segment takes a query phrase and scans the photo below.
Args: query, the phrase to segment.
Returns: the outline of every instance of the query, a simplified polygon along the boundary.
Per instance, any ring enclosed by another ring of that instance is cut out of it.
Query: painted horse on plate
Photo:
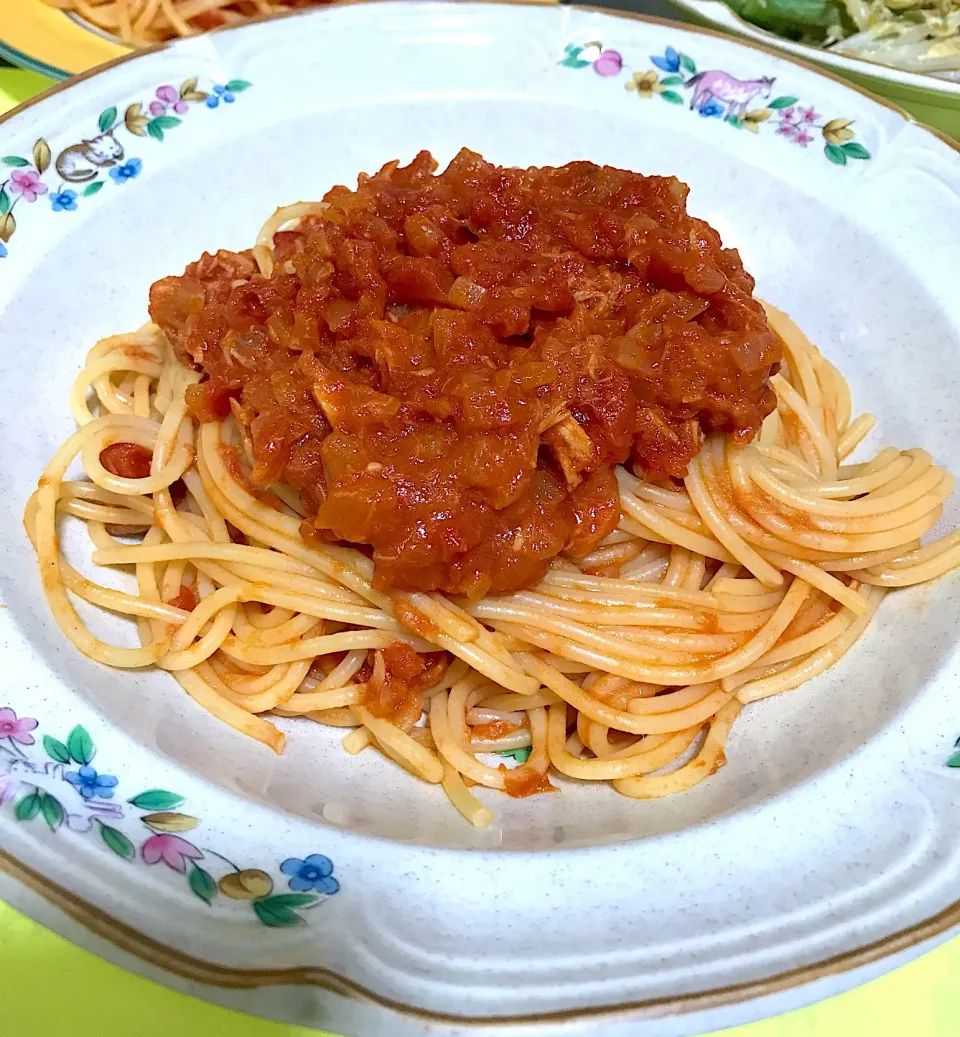
[[[733,117],[743,118],[751,102],[758,96],[769,98],[775,77],[764,77],[754,80],[741,80],[723,71],[715,70],[701,72],[693,76],[684,83],[684,87],[694,87],[690,103],[690,109],[701,110],[714,99],[728,106],[724,118],[728,120]]]

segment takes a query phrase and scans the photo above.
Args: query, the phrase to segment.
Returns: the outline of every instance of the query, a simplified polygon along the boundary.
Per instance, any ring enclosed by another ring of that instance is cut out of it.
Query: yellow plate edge
[[[102,63],[128,54],[133,49],[123,44],[112,41],[81,25],[62,11],[49,6],[41,0],[15,0],[4,13],[0,30],[0,55],[17,65],[58,78],[79,73]]]

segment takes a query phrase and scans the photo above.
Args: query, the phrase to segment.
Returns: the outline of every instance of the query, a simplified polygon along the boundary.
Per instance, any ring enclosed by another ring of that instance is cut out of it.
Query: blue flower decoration
[[[8,255],[8,251],[4,243],[0,240],[0,258],[6,258]]]
[[[708,101],[699,108],[699,114],[704,117],[722,117],[726,108],[722,103],[711,97]]]
[[[212,109],[218,107],[221,100],[225,103],[229,104],[234,102],[235,98],[235,94],[226,88],[228,87],[221,85],[214,85],[212,93],[207,96],[205,103],[207,107]]]
[[[662,71],[670,73],[677,73],[680,67],[680,60],[678,52],[672,47],[667,46],[663,56],[650,56],[650,60],[656,67]]]
[[[138,158],[132,158],[121,165],[113,167],[109,171],[109,175],[116,183],[121,184],[132,178],[136,177],[140,173],[142,166],[142,161]]]
[[[71,771],[66,773],[65,777],[67,781],[76,787],[84,799],[99,798],[113,798],[114,790],[118,783],[118,779],[112,775],[100,774],[92,767],[88,765],[80,766],[79,771]]]
[[[64,189],[50,195],[50,199],[53,212],[64,211],[74,211],[77,207],[76,200],[78,195],[75,191],[68,189]]]
[[[331,895],[339,891],[339,882],[332,875],[334,864],[328,857],[318,854],[312,854],[305,859],[289,858],[280,865],[280,871],[289,876],[289,886],[293,891],[302,892],[314,890],[320,893]]]

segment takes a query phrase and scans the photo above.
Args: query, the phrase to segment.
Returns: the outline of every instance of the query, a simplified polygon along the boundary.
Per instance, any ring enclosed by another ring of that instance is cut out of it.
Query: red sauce
[[[470,730],[472,738],[484,741],[494,741],[517,731],[521,730],[521,725],[498,719],[493,721],[473,725]]]
[[[116,476],[129,479],[136,479],[149,477],[151,470],[152,455],[151,451],[137,444],[126,442],[119,442],[106,447],[101,451],[99,459],[101,464],[107,471]]]
[[[580,162],[557,168],[501,169],[464,149],[442,174],[425,151],[404,169],[391,162],[374,176],[361,175],[356,192],[338,186],[325,195],[327,209],[276,235],[272,276],[256,274],[251,253],[206,254],[179,277],[167,277],[152,286],[150,311],[184,362],[199,367],[207,377],[187,392],[190,409],[201,422],[222,419],[233,409],[253,452],[252,482],[262,488],[281,480],[299,491],[308,514],[304,536],[370,546],[378,585],[481,595],[534,584],[556,554],[586,555],[617,525],[619,510],[613,466],[626,461],[653,478],[682,477],[705,432],[717,430],[746,442],[775,404],[767,379],[782,354],[736,251],[724,249],[715,230],[686,212],[687,187],[679,181]]]
[[[183,609],[187,611],[191,611],[196,608],[197,602],[196,594],[191,586],[185,584],[181,584],[178,594],[170,600],[169,604],[177,608]]]
[[[386,670],[382,678],[378,677],[375,665],[369,656],[355,679],[367,682],[366,705],[374,715],[388,720],[407,732],[420,718],[423,712],[423,692],[440,681],[448,665],[448,657],[446,651],[420,655],[404,642],[393,642],[381,651]]]
[[[541,773],[528,765],[524,765],[508,770],[502,763],[499,768],[504,772],[505,792],[513,798],[522,798],[541,793],[555,791],[556,787],[551,784],[546,774]]]

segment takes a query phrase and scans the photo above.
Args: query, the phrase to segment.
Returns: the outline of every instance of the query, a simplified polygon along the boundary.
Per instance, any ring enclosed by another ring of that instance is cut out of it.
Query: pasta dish
[[[960,563],[960,535],[924,543],[953,487],[952,479],[924,450],[887,447],[868,460],[848,460],[875,424],[872,415],[854,416],[848,383],[782,312],[753,298],[754,281],[710,225],[688,214],[683,183],[579,161],[559,168],[503,169],[464,149],[441,173],[427,151],[325,195],[276,210],[249,251],[210,253],[150,288],[148,325],[97,342],[70,393],[77,428],[48,464],[25,511],[46,597],[63,632],[86,656],[113,667],[166,669],[195,701],[232,727],[281,752],[285,737],[271,716],[343,728],[345,752],[378,751],[424,781],[441,785],[462,816],[480,827],[493,819],[477,785],[518,797],[551,792],[557,776],[608,783],[628,798],[656,798],[689,789],[720,768],[730,727],[745,704],[795,688],[831,667],[860,637],[888,590],[937,578]],[[92,582],[61,551],[58,525],[65,515],[83,520],[93,543],[92,562],[127,573],[126,591]],[[140,646],[109,645],[83,625],[73,596],[135,621]]]

